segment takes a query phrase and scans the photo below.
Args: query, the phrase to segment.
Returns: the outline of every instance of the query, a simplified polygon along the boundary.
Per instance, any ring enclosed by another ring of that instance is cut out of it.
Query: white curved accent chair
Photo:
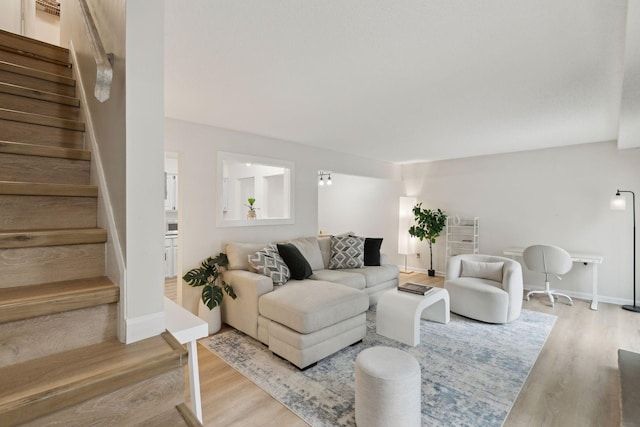
[[[560,275],[565,274],[572,269],[573,263],[571,255],[565,250],[559,247],[550,245],[533,245],[526,248],[523,252],[523,259],[528,270],[545,274],[545,290],[536,290],[528,292],[525,298],[527,302],[532,294],[546,294],[548,297],[553,308],[555,298],[561,296],[568,299],[568,305],[573,306],[573,300],[567,295],[550,289],[549,275],[552,274],[561,280]]]
[[[507,323],[517,319],[520,315],[522,306],[523,284],[522,266],[517,261],[507,258],[497,256],[474,254],[452,256],[448,261],[444,287],[448,291],[450,298],[450,311],[466,317],[489,323]]]

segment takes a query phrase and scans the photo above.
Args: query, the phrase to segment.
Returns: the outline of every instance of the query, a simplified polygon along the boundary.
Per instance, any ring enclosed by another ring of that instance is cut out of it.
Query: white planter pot
[[[203,303],[201,299],[200,299],[198,311],[198,315],[200,318],[208,323],[208,331],[209,335],[215,334],[217,332],[221,329],[221,316],[220,305],[211,310]]]

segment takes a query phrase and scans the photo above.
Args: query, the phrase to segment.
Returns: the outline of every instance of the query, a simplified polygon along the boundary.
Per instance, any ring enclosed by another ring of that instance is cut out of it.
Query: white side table
[[[377,306],[376,325],[376,333],[415,347],[420,343],[420,319],[429,320],[445,324],[450,321],[449,300],[449,295],[446,289],[437,289],[425,296],[405,292],[393,289],[384,293],[380,298]]]
[[[188,360],[190,391],[192,409],[200,422],[203,420],[199,379],[199,370],[197,352],[197,339],[208,336],[208,324],[204,321],[183,308],[171,300],[165,297],[164,311],[165,315],[166,328],[176,340],[182,344],[187,344],[188,352]]]

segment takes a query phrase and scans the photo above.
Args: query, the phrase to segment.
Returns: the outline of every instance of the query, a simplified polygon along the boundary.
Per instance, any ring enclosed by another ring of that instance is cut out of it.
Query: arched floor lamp
[[[622,308],[629,311],[640,312],[640,306],[636,306],[636,225],[635,202],[635,194],[633,191],[623,190],[617,190],[616,194],[612,197],[610,207],[616,210],[626,210],[626,199],[619,193],[629,193],[632,195],[633,211],[633,305],[623,305]]]

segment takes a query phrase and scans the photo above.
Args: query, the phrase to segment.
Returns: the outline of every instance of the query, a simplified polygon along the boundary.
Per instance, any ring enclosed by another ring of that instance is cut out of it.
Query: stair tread
[[[0,108],[0,120],[6,120],[32,124],[53,127],[75,131],[84,132],[85,130],[85,123],[78,121],[65,119],[49,116],[13,110],[4,108]]]
[[[156,415],[137,426],[140,427],[165,427],[163,426],[172,427],[180,426],[191,427],[203,427],[200,422],[185,403],[182,403],[176,406]]]
[[[165,333],[161,335],[126,345],[115,339],[108,340],[101,343],[59,353],[21,363],[0,368],[0,414],[0,418],[7,420],[9,424],[22,422],[110,391],[138,381],[161,372],[181,366],[186,360],[186,351]]]
[[[86,308],[107,304],[117,303],[119,299],[119,288],[106,277],[93,277],[93,278],[69,280],[59,282],[9,288],[0,288],[0,324],[10,322]]]
[[[0,251],[8,255],[24,254],[2,273],[12,287],[0,288],[0,323],[4,331],[29,331],[15,335],[35,340],[32,335],[37,331],[48,339],[36,341],[52,351],[38,353],[32,349],[32,356],[8,360],[0,369],[0,424],[16,425],[35,420],[66,408],[72,412],[78,403],[94,404],[91,400],[127,386],[140,387],[144,384],[138,382],[169,372],[182,380],[187,351],[168,333],[126,345],[112,337],[118,325],[113,320],[120,291],[119,286],[103,276],[106,230],[94,227],[98,186],[75,184],[48,184],[51,175],[30,172],[45,165],[60,171],[88,168],[86,163],[18,157],[14,155],[34,156],[86,161],[91,160],[91,152],[82,150],[86,123],[80,120],[69,120],[61,117],[78,118],[80,100],[74,96],[76,83],[71,76],[71,64],[68,60],[68,49],[40,50],[37,42],[30,46],[25,38],[18,38],[16,44],[0,40],[0,92],[2,100],[0,115],[2,160],[7,167],[0,183],[0,195],[5,216],[10,219],[0,231]],[[61,319],[86,331],[97,331],[101,328],[88,327],[86,311],[98,326],[105,324],[108,334],[93,340],[83,336],[76,340],[74,348],[59,345],[79,335],[61,327],[52,328],[61,333],[53,337],[51,324]],[[68,217],[64,212],[73,207],[73,217],[82,216],[88,208],[94,212],[90,221],[65,222],[43,221],[39,215],[27,215],[26,212],[39,212],[50,217]],[[73,261],[67,269],[75,274],[56,274],[67,261]],[[170,424],[181,422],[174,407]],[[89,182],[68,178],[59,182]],[[23,163],[27,172],[15,173]],[[38,204],[46,205],[47,209],[37,209]],[[65,227],[84,227],[52,229],[58,225]]]
[[[23,75],[60,84],[75,87],[76,85],[75,80],[72,78],[57,74],[43,71],[26,66],[4,61],[0,61],[0,70]]]
[[[71,297],[84,294],[104,292],[117,294],[119,289],[109,278],[104,276],[85,279],[79,279],[36,285],[7,288],[0,288],[0,312],[8,307],[12,307],[20,305],[32,304],[39,301],[47,301],[54,298]],[[110,302],[118,302],[117,297]]]
[[[66,68],[71,68],[72,64],[67,60],[63,60],[55,58],[39,53],[24,49],[24,48],[8,46],[6,45],[0,44],[0,50],[13,54],[18,55],[32,59],[52,64]]]
[[[51,229],[29,230],[22,230],[0,231],[0,249],[31,247],[56,246],[78,244],[105,243],[107,239],[107,234],[105,229],[97,228],[77,228],[73,229]]]
[[[29,37],[24,36],[5,30],[0,30],[0,37],[2,37],[2,44],[6,46],[10,44],[13,48],[26,51],[49,59],[54,59],[59,61],[68,63],[69,53],[69,49],[64,47]],[[47,53],[42,53],[44,51]]]
[[[0,82],[0,92],[2,93],[26,97],[39,100],[61,104],[73,107],[79,107],[80,103],[79,98],[62,95],[13,84]]]
[[[43,196],[96,197],[98,196],[98,186],[73,184],[58,184],[40,183],[18,182],[0,181],[0,195],[18,195]]]
[[[176,408],[181,415],[186,424],[191,427],[202,427],[202,423],[198,420],[196,416],[190,408],[184,403],[182,403],[176,407]]]
[[[14,154],[44,157],[60,158],[76,160],[84,160],[89,161],[91,158],[91,151],[58,147],[8,141],[0,141],[0,153]]]

